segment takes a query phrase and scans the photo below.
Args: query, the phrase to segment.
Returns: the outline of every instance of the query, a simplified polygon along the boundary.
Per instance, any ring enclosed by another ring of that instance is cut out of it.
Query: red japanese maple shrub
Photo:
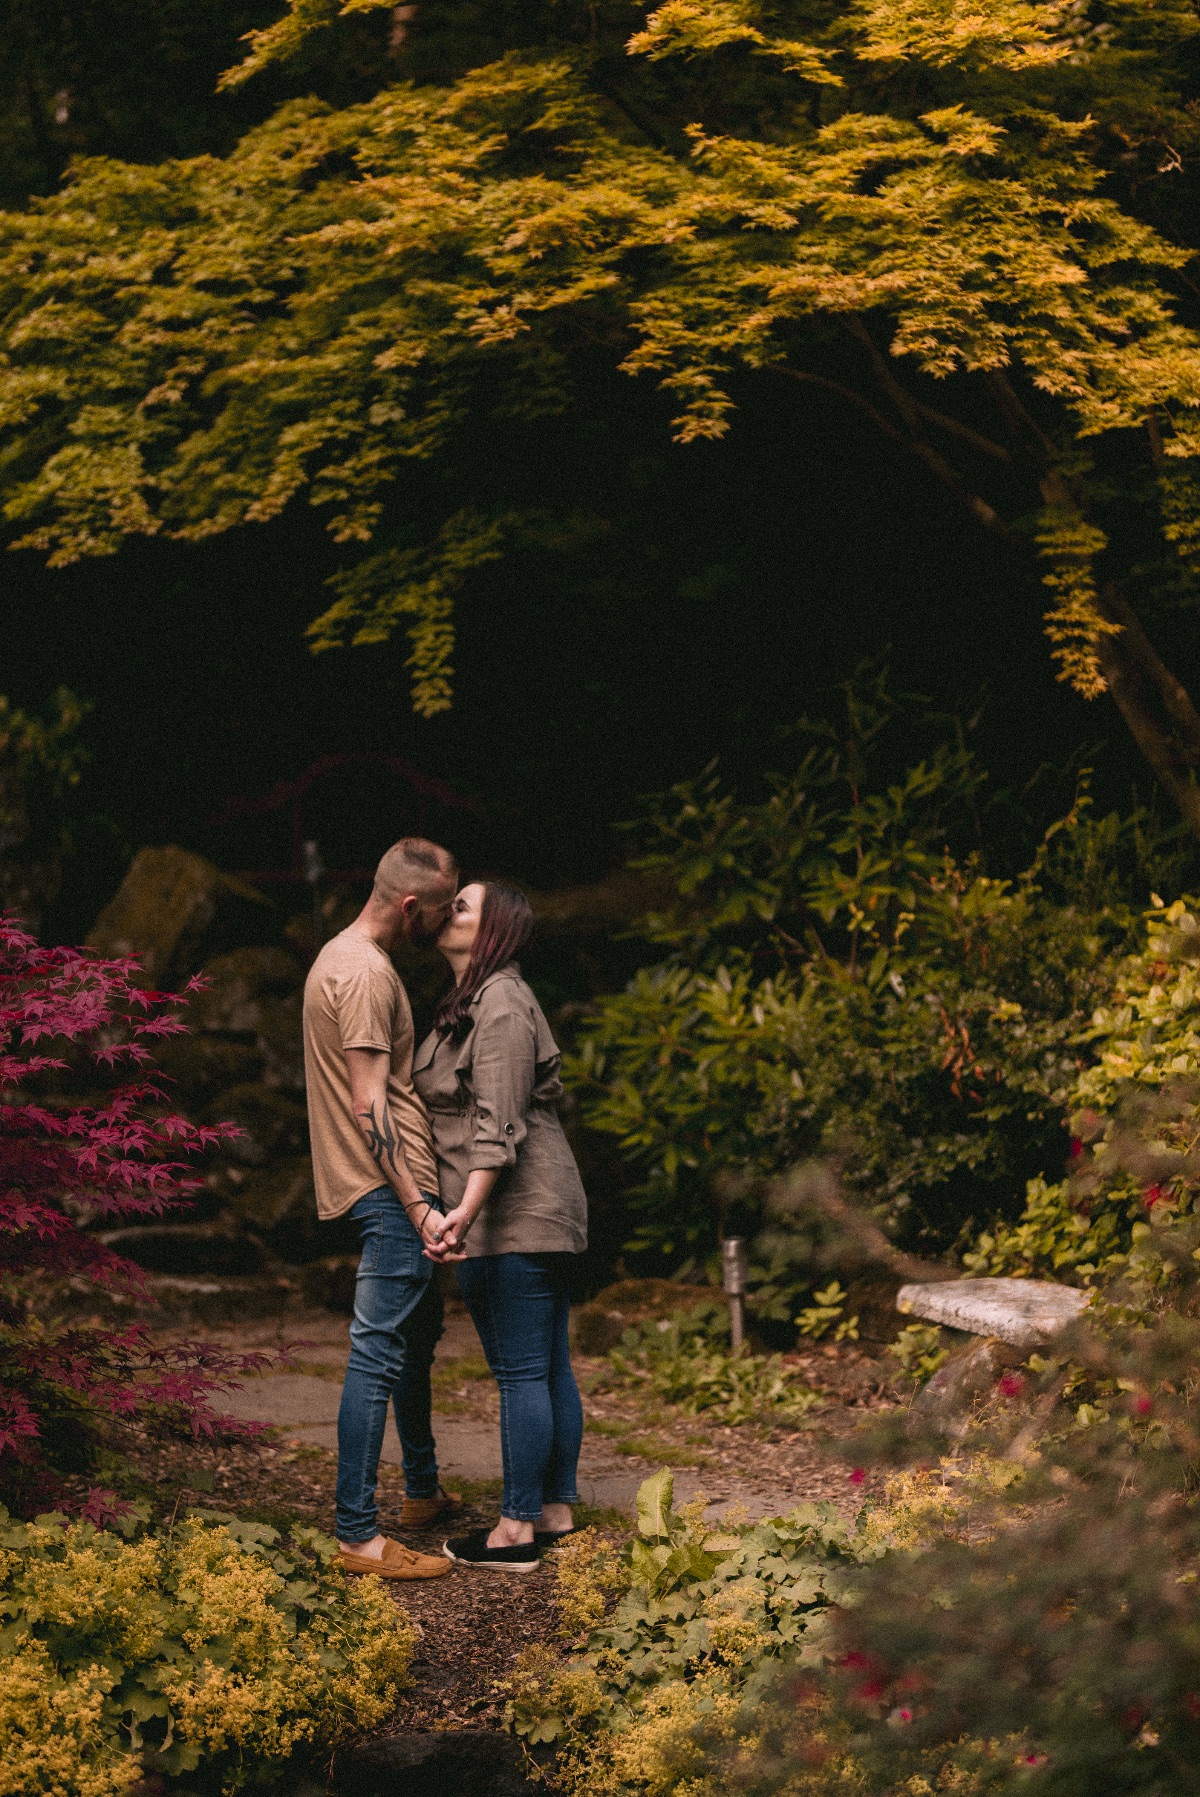
[[[12,916],[0,916],[0,1500],[24,1515],[66,1496],[65,1475],[87,1473],[107,1419],[172,1414],[199,1435],[240,1426],[214,1412],[212,1396],[267,1360],[264,1356],[230,1356],[203,1343],[155,1345],[140,1322],[120,1327],[39,1316],[49,1284],[68,1278],[137,1294],[145,1286],[142,1270],[86,1232],[93,1220],[127,1221],[163,1215],[199,1185],[188,1161],[231,1133],[229,1125],[204,1129],[171,1112],[167,1094],[150,1073],[154,1043],[184,1030],[174,997],[139,988],[137,962],[101,959],[74,948],[41,948]],[[92,1488],[83,1502],[89,1515],[101,1522],[116,1502],[112,1493]],[[100,1092],[90,1103],[60,1096],[81,1077]],[[60,1088],[54,1096],[31,1097],[30,1084]]]

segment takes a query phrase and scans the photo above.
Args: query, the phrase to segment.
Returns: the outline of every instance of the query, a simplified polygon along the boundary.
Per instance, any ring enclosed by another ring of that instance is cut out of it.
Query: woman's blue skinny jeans
[[[499,1389],[503,1484],[501,1514],[508,1519],[537,1522],[544,1503],[577,1503],[576,1473],[583,1432],[582,1405],[570,1362],[568,1336],[569,1302],[566,1274],[569,1255],[511,1253],[467,1259],[458,1265],[458,1283]]]

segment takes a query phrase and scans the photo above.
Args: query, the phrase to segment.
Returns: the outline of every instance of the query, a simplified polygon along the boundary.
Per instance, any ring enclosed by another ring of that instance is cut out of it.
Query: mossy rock
[[[116,894],[102,911],[87,938],[87,945],[110,957],[135,956],[141,964],[146,985],[169,987],[184,984],[215,952],[260,941],[274,928],[274,907],[252,887],[228,875],[202,857],[173,845],[139,851]]]
[[[721,1297],[720,1293],[708,1286],[691,1286],[665,1279],[648,1278],[619,1281],[602,1290],[589,1303],[575,1308],[572,1314],[572,1332],[574,1347],[584,1355],[603,1355],[616,1346],[625,1330],[634,1323],[649,1318],[660,1318],[703,1301]]]
[[[276,1257],[295,1266],[320,1257],[326,1246],[318,1220],[311,1160],[307,1155],[289,1157],[267,1166],[246,1170],[230,1168],[224,1179],[226,1212],[242,1227],[260,1236]]]
[[[216,1097],[208,1107],[207,1120],[212,1123],[229,1122],[236,1124],[243,1133],[222,1147],[222,1158],[245,1167],[262,1167],[280,1158],[305,1154],[308,1146],[307,1117],[303,1104],[262,1083],[236,1085]]]

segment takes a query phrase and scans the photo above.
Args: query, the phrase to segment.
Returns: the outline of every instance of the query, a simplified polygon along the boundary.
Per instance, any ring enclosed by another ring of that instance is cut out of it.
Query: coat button
[[[514,1127],[511,1123],[507,1123],[504,1127],[505,1134],[511,1136],[514,1132]]]

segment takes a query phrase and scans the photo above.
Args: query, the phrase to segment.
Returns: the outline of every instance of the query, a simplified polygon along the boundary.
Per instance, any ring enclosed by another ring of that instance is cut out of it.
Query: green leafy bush
[[[337,1563],[337,1545],[311,1528],[296,1528],[286,1543],[270,1528],[195,1513],[161,1534],[142,1532],[133,1520],[113,1531],[50,1514],[21,1525],[0,1512],[0,1789],[9,1797],[117,1797],[148,1774],[183,1775],[227,1793],[269,1776],[296,1750],[324,1747],[389,1715],[406,1680],[414,1642],[413,1629],[377,1581],[348,1582]]]
[[[729,1220],[737,1233],[756,1235],[763,1225],[752,1182],[804,1159],[835,1159],[849,1188],[910,1243],[946,1247],[999,1214],[1014,1217],[1013,1195],[1064,1158],[1064,1116],[1085,1055],[1078,1038],[1111,989],[1114,958],[1131,948],[1155,864],[1140,820],[1094,819],[1084,792],[1013,876],[997,877],[972,846],[982,776],[965,751],[943,745],[895,779],[873,766],[874,748],[888,718],[884,699],[851,690],[849,742],[816,747],[757,804],[739,802],[711,772],[660,799],[645,825],[650,845],[638,864],[670,880],[677,900],[644,925],[663,957],[597,1006],[567,1067],[589,1126],[616,1136],[640,1173],[632,1248],[666,1263],[710,1252],[730,1175],[741,1181]],[[805,1277],[779,1263],[768,1277],[760,1266],[765,1314],[791,1318]]]
[[[735,1713],[752,1697],[751,1684],[784,1664],[800,1667],[820,1661],[825,1616],[856,1566],[879,1551],[840,1521],[830,1503],[802,1505],[787,1518],[715,1530],[704,1525],[702,1500],[676,1514],[671,1473],[662,1470],[639,1490],[637,1536],[618,1558],[588,1530],[556,1554],[555,1569],[569,1632],[582,1621],[586,1630],[567,1662],[549,1646],[524,1655],[508,1685],[507,1725],[529,1744],[556,1743],[555,1779],[567,1792],[596,1797],[603,1793],[655,1788],[639,1781],[663,1729],[687,1732],[706,1716]],[[618,1592],[615,1608],[604,1616],[605,1597]]]
[[[674,1406],[689,1415],[703,1414],[730,1425],[752,1422],[799,1422],[820,1399],[777,1355],[731,1354],[721,1339],[729,1324],[726,1306],[713,1300],[674,1312],[669,1318],[649,1319],[624,1331],[619,1345],[607,1355],[610,1372],[600,1382],[614,1384]]]
[[[1080,1036],[1095,1058],[1072,1082],[1067,1098],[1075,1133],[1070,1175],[1058,1183],[1030,1180],[1022,1217],[983,1233],[963,1261],[976,1274],[1048,1274],[1082,1283],[1110,1279],[1133,1263],[1145,1275],[1161,1254],[1170,1259],[1170,1229],[1195,1212],[1200,1185],[1189,1159],[1200,1132],[1195,1086],[1200,1075],[1200,908],[1190,899],[1149,911],[1144,947],[1118,966],[1111,989]]]

